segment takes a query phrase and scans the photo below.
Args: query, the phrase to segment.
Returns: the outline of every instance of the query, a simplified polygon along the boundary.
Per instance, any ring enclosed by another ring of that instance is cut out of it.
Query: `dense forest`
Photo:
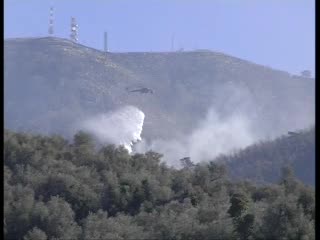
[[[161,154],[153,152],[131,155],[123,148],[112,145],[97,147],[90,135],[80,132],[75,135],[72,143],[59,136],[50,136],[33,135],[5,130],[4,135],[4,229],[5,239],[41,240],[46,239],[181,239],[305,239],[315,239],[314,227],[315,215],[315,193],[312,187],[305,185],[296,178],[291,167],[282,168],[282,174],[276,183],[262,186],[246,181],[232,181],[228,178],[226,167],[216,162],[193,164],[186,158],[182,163],[184,168],[176,169],[167,166],[161,160]]]

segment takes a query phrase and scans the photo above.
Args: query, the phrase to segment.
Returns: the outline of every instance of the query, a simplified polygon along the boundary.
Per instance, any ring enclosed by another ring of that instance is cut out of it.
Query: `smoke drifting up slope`
[[[192,158],[190,159],[195,162],[211,160],[220,154],[227,153],[247,146],[253,143],[257,139],[252,133],[250,126],[250,121],[243,115],[235,114],[223,119],[218,115],[214,109],[211,109],[208,113],[206,118],[194,129],[190,135],[177,139],[159,139],[149,142],[143,140],[136,145],[134,150],[137,152],[143,152],[151,150],[165,154],[164,155],[164,161],[173,166],[179,166],[180,164],[179,159],[187,156]]]
[[[255,142],[281,134],[278,129],[274,132],[273,121],[261,123],[265,116],[259,104],[255,102],[247,87],[234,83],[228,82],[219,86],[219,91],[214,91],[212,95],[211,106],[205,117],[196,122],[193,128],[188,131],[182,137],[168,138],[163,138],[159,137],[141,141],[134,146],[134,152],[144,152],[152,150],[164,154],[163,160],[172,166],[180,166],[180,158],[190,157],[193,162],[207,161],[212,160],[221,154],[228,154],[234,151],[247,147]],[[127,150],[131,153],[133,143],[141,140],[141,136],[144,119],[144,113],[135,107],[128,106],[106,114],[100,115],[90,118],[83,122],[81,128],[93,134],[103,143],[112,143],[118,145],[124,145]],[[288,119],[286,128],[279,128],[284,132],[295,129],[295,119]],[[302,123],[307,124],[312,123],[312,114]],[[284,111],[282,114],[287,115]]]
[[[175,166],[180,166],[179,158],[190,157],[193,162],[207,161],[212,160],[220,154],[227,154],[231,152],[245,147],[257,141],[266,137],[268,132],[269,126],[265,126],[262,132],[257,115],[259,115],[257,104],[253,100],[252,96],[249,91],[245,86],[228,81],[225,83],[220,84],[218,89],[212,92],[212,96],[210,100],[211,106],[208,110],[206,116],[198,122],[192,130],[187,134],[182,137],[171,139],[156,139],[148,142],[142,141],[134,147],[137,152],[142,152],[150,150],[156,151],[164,154],[164,160],[169,164]]]
[[[144,113],[137,108],[132,106],[126,106],[115,111],[91,117],[79,124],[81,129],[87,131],[97,137],[99,141],[105,144],[109,144],[122,145],[130,152],[132,152],[132,144],[136,142],[141,140],[141,133],[143,128],[143,124],[145,116]]]
[[[284,120],[276,122],[269,112],[265,112],[264,108],[270,108],[270,106],[266,107],[255,101],[260,96],[255,96],[245,84],[239,83],[238,84],[228,81],[225,83],[220,84],[218,88],[212,92],[211,105],[207,113],[205,118],[201,119],[195,127],[189,131],[191,133],[178,138],[164,139],[156,139],[149,141],[143,141],[135,146],[135,151],[140,152],[151,150],[164,154],[164,160],[171,165],[176,166],[180,165],[179,159],[186,157],[190,157],[193,162],[207,161],[212,160],[221,154],[228,154],[246,147],[260,140],[271,139],[290,131],[308,127],[314,124],[314,113],[307,114],[303,114],[304,108],[302,104],[293,115],[290,111],[280,111],[276,109],[270,112],[278,113]],[[274,95],[275,99],[269,100],[278,102],[278,105],[283,104],[283,100]],[[195,114],[193,111],[189,114]]]
[[[194,131],[188,140],[189,150],[190,154],[189,155],[192,159],[207,160],[211,160],[216,156],[223,153],[229,152],[235,149],[241,148],[247,146],[251,144],[255,141],[255,137],[252,133],[250,126],[249,121],[244,115],[232,115],[227,118],[222,120],[216,112],[212,109],[211,109],[206,119],[200,124],[199,128],[195,129]]]

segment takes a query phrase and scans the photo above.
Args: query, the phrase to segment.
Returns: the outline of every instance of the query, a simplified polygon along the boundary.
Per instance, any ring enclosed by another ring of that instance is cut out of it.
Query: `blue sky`
[[[59,37],[68,38],[69,34],[71,16],[76,17],[79,27],[79,42],[84,45],[103,50],[103,33],[107,30],[109,37],[109,49],[114,52],[141,51],[170,51],[172,35],[174,35],[174,49],[184,48],[184,50],[205,49],[221,52],[257,63],[292,73],[299,73],[306,68],[314,72],[315,58],[315,13],[314,0],[5,0],[4,38],[21,37],[35,37],[47,35],[49,10],[51,3],[55,8],[55,36]]]

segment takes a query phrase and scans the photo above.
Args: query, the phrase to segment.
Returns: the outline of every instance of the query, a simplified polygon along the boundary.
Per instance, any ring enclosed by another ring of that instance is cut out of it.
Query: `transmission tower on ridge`
[[[107,53],[108,51],[108,36],[107,32],[104,32],[104,52]]]
[[[53,25],[54,21],[54,9],[51,5],[50,9],[49,22],[48,33],[49,35],[53,35],[54,33],[54,23]]]
[[[71,32],[70,37],[73,42],[78,42],[78,27],[79,29],[77,22],[76,24],[76,20],[73,16],[71,19]]]

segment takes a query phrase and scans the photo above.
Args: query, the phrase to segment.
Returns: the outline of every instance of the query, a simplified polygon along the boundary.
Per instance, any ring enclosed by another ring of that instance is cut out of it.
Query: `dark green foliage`
[[[57,197],[53,197],[43,205],[40,202],[39,205],[35,205],[34,214],[35,222],[46,232],[48,236],[52,236],[56,238],[67,239],[72,239],[78,238],[81,232],[81,228],[77,224],[74,219],[74,213],[72,209],[70,204],[66,202],[63,198]]]
[[[92,146],[94,145],[92,137],[88,134],[84,132],[81,131],[77,133],[74,137],[74,144],[76,147],[85,146]]]
[[[230,198],[231,205],[230,210],[229,208],[228,212],[232,218],[238,218],[247,210],[249,201],[248,197],[244,194],[235,194]]]
[[[26,240],[47,240],[47,236],[46,233],[36,227],[35,227],[29,231],[28,232],[23,239]]]
[[[249,238],[252,234],[253,232],[253,228],[254,220],[255,216],[252,214],[246,214],[246,215],[240,218],[235,224],[236,226],[236,230],[240,238],[241,239],[245,240]]]
[[[274,140],[262,142],[250,146],[231,155],[223,155],[214,160],[225,164],[231,177],[236,180],[243,179],[248,179],[260,184],[273,183],[277,182],[282,174],[281,170],[283,166],[291,166],[297,178],[307,184],[314,186],[315,182],[315,130],[313,126],[312,128],[298,132],[294,135],[282,136]]]
[[[313,220],[315,219],[315,197],[314,190],[313,190],[310,188],[304,187],[306,188],[302,188],[300,192],[300,196],[298,198],[298,204],[300,204],[303,209],[305,214],[308,215],[310,215]]]
[[[314,221],[307,216],[303,215],[303,210],[297,206],[294,196],[288,196],[279,197],[279,199],[273,203],[266,209],[266,213],[263,219],[261,230],[264,236],[264,239],[314,239]]]
[[[315,201],[314,190],[303,185],[294,175],[291,168],[284,168],[283,173],[277,184],[265,186],[257,186],[248,181],[235,183],[228,181],[225,167],[214,162],[197,164],[188,164],[182,169],[168,168],[161,160],[161,155],[154,152],[131,155],[123,148],[117,148],[111,145],[96,149],[93,139],[85,133],[80,132],[75,136],[72,144],[58,136],[46,137],[5,131],[4,140],[5,147],[4,158],[4,229],[5,239],[31,240],[60,239],[169,239],[173,240],[192,239],[200,240],[225,239],[315,239],[314,232]]]

